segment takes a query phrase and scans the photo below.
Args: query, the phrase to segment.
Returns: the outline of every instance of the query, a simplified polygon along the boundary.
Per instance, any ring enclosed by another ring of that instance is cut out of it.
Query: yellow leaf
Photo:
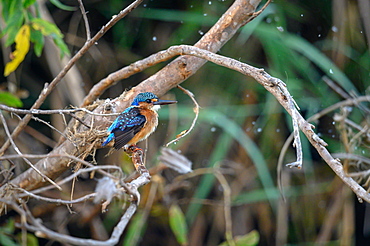
[[[15,38],[15,44],[16,42],[15,51],[10,55],[13,57],[12,61],[8,62],[6,65],[4,72],[4,76],[8,76],[11,72],[15,71],[16,69],[19,65],[24,59],[29,50],[30,46],[30,26],[28,25],[23,25],[18,32]]]

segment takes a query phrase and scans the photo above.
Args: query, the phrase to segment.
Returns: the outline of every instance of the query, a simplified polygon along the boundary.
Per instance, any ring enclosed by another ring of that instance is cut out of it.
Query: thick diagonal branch
[[[182,56],[171,63],[151,77],[144,81],[121,97],[115,99],[110,106],[117,112],[121,112],[128,106],[128,102],[139,92],[150,91],[160,96],[192,75],[207,61],[194,56]],[[254,17],[254,12],[260,0],[236,0],[235,2],[202,39],[195,45],[216,52],[236,33],[238,29]],[[132,65],[108,76],[106,80],[99,82],[99,90],[94,87],[84,101],[84,105],[88,105],[100,95],[103,90],[119,80],[130,76],[141,71],[146,68],[170,58],[182,54],[170,49],[167,51],[156,53],[156,57],[150,56],[151,60],[144,60],[147,62],[139,69]],[[70,160],[66,158],[46,158],[37,162],[35,166],[48,177],[54,178],[69,168],[69,164]],[[44,184],[42,177],[32,170],[29,169],[11,181],[13,185],[29,190],[39,187]],[[66,140],[51,152],[51,154],[59,154],[80,155],[91,148],[92,141],[80,145],[78,149],[70,142]],[[90,126],[93,121],[95,130],[104,130],[110,122],[107,117],[86,115],[85,122]],[[95,113],[105,113],[104,107],[106,106],[102,105],[94,110]],[[6,188],[0,187],[0,194],[4,194]],[[78,130],[83,131],[86,127],[82,126]],[[163,60],[158,57],[164,55]],[[121,74],[123,70],[128,74]],[[100,137],[96,136],[97,140]]]

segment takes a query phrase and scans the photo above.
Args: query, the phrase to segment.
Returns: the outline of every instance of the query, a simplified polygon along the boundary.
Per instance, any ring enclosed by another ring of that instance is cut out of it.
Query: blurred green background
[[[123,245],[178,245],[179,236],[175,236],[169,224],[169,211],[175,204],[184,213],[188,230],[186,234],[189,245],[217,245],[226,240],[225,229],[224,204],[225,188],[231,197],[231,221],[233,235],[245,235],[254,230],[258,231],[260,245],[365,245],[370,242],[370,228],[364,226],[366,204],[359,203],[354,195],[336,176],[302,135],[304,165],[302,170],[286,168],[284,164],[295,161],[295,150],[290,144],[284,156],[281,174],[277,172],[279,155],[292,130],[290,117],[270,94],[253,79],[208,62],[197,73],[181,85],[193,92],[201,108],[197,124],[190,134],[171,147],[193,162],[193,177],[182,176],[171,170],[161,171],[153,177],[152,183],[142,188],[143,196],[140,209],[122,239]],[[370,59],[370,4],[366,1],[274,0],[261,15],[245,26],[221,49],[219,53],[265,70],[273,76],[283,80],[300,108],[301,113],[306,119],[336,103],[345,99],[332,88],[342,88],[350,98],[369,93]],[[196,43],[234,2],[229,0],[189,1],[150,0],[145,2],[111,29],[76,65],[81,76],[79,87],[86,93],[96,83],[110,73],[127,65],[173,45]],[[194,117],[192,101],[180,90],[174,88],[166,95],[179,101],[176,106],[164,107],[160,112],[160,124],[157,131],[148,141],[147,168],[158,165],[157,159],[161,146],[189,127]],[[359,140],[349,144],[345,141],[360,131],[342,127],[332,117],[342,112],[338,109],[313,122],[318,133],[329,144],[328,149],[333,153],[353,153],[369,158],[369,142]],[[44,84],[53,78],[45,50],[40,59],[30,52],[11,82],[20,90],[28,92],[29,96],[22,99],[25,108],[29,108],[38,96]],[[79,50],[86,38],[85,29],[80,11],[64,11],[47,2],[46,6],[56,24],[61,30],[72,55]],[[112,17],[131,1],[114,0],[84,0],[93,35]],[[162,63],[119,83],[105,92],[101,98],[114,98],[153,74],[167,63]],[[64,221],[68,229],[79,236],[97,236],[91,221],[84,223],[76,223],[83,210],[92,209],[84,204],[80,211]],[[49,97],[43,108],[65,108],[74,103],[69,90],[59,86],[58,91]],[[134,171],[127,156],[119,152],[106,157],[107,150],[100,150],[96,156],[98,164],[114,163],[123,167],[127,173]],[[122,213],[122,201],[116,200],[105,215],[93,214],[102,222],[108,235]],[[346,119],[363,126],[369,124],[368,104],[361,107],[354,107]],[[49,138],[56,140],[60,137],[38,121],[30,124]],[[80,179],[90,185],[75,188],[81,190],[91,188],[95,181]],[[52,119],[44,117],[63,129],[60,118]],[[285,202],[278,187],[278,177],[281,177]],[[226,186],[215,176],[217,171],[226,179]],[[68,6],[77,6],[77,1],[61,1]],[[334,81],[331,87],[326,81]],[[50,210],[56,214],[57,207]],[[40,152],[48,148],[43,145]]]

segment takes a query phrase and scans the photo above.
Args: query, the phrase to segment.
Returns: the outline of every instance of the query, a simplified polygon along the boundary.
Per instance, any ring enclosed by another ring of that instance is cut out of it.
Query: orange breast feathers
[[[154,132],[158,124],[158,115],[156,111],[148,109],[141,108],[140,110],[140,114],[144,115],[146,119],[146,121],[143,127],[127,144],[128,145],[135,145],[136,143],[145,139],[151,134]]]

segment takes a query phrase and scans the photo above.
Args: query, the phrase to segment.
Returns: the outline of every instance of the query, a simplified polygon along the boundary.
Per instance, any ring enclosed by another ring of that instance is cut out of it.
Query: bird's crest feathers
[[[158,99],[158,97],[154,94],[150,92],[143,92],[145,93],[141,93],[137,95],[131,105],[134,106],[139,106],[140,101],[141,102],[145,102],[147,100]]]

